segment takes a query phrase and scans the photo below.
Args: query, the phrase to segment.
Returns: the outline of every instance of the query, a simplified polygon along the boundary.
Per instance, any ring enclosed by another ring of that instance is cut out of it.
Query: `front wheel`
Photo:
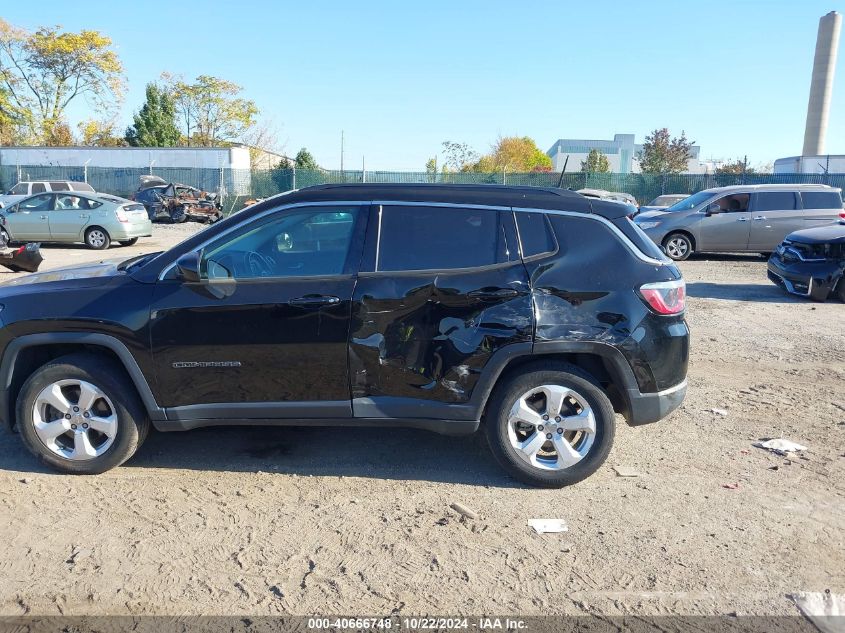
[[[693,251],[693,247],[691,239],[686,235],[682,233],[672,233],[664,240],[663,245],[666,253],[673,261],[681,261],[686,260]]]
[[[134,387],[119,366],[109,359],[89,354],[72,354],[50,362],[33,373],[23,386],[17,400],[16,422],[25,446],[44,462],[61,471],[74,474],[98,474],[117,466],[131,457],[143,441],[149,429],[149,420],[140,402]]]
[[[613,408],[607,396],[598,384],[575,367],[564,363],[546,363],[509,379],[499,387],[490,404],[485,421],[488,442],[496,459],[513,477],[529,485],[548,488],[557,488],[577,483],[595,472],[605,460],[612,446],[615,428]]]
[[[85,233],[85,242],[88,247],[97,250],[102,250],[106,249],[110,246],[111,240],[109,234],[103,229],[99,227],[91,227]]]

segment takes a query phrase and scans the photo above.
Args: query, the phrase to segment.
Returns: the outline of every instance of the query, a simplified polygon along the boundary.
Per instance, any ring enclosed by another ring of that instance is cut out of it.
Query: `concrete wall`
[[[0,147],[0,165],[60,166],[76,167],[85,165],[88,160],[88,167],[141,168],[169,168],[250,169],[249,149],[245,147],[217,148],[103,148],[81,147]]]

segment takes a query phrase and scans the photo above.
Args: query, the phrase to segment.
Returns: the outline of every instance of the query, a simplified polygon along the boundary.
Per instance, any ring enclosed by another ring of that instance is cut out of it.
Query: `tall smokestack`
[[[842,22],[842,14],[833,11],[820,18],[815,53],[807,115],[803,150],[802,155],[807,156],[821,155],[825,153],[825,142],[837,55],[838,46]]]

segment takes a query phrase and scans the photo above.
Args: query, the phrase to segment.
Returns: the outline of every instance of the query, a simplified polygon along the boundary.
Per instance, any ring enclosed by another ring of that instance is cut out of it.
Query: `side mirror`
[[[717,203],[715,202],[708,205],[705,210],[705,215],[710,216],[714,214],[722,213],[722,207]]]
[[[184,282],[189,283],[198,283],[201,279],[199,270],[200,260],[199,254],[195,252],[191,252],[183,255],[177,260],[176,265],[179,278]]]

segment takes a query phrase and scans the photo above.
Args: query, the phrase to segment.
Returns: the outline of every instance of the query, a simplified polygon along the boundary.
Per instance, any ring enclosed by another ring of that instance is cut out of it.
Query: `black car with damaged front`
[[[417,427],[455,436],[483,429],[496,458],[512,475],[529,484],[553,487],[575,483],[597,470],[611,449],[617,412],[632,426],[658,421],[679,406],[685,394],[689,336],[684,318],[685,288],[680,272],[628,218],[628,207],[562,190],[481,185],[321,185],[268,199],[213,225],[166,252],[130,260],[40,273],[0,287],[0,381],[0,416],[38,458],[65,472],[99,473],[130,459],[152,426],[163,432],[215,425],[308,425]]]
[[[817,301],[825,301],[829,298],[837,298],[845,303],[845,222],[836,224],[798,231],[788,235],[771,256],[768,262],[768,275],[769,279],[791,294],[808,297]]]

